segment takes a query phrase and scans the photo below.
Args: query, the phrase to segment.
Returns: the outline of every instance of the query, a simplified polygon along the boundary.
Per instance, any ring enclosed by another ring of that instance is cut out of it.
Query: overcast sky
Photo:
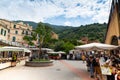
[[[40,22],[49,23],[57,25],[77,26],[88,24],[95,23],[102,23],[106,22],[107,24],[110,10],[111,0],[0,0],[0,18],[11,20],[22,20],[29,21]]]

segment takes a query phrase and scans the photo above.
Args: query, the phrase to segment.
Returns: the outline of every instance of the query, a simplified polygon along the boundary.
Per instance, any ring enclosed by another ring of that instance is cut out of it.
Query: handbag
[[[101,66],[101,71],[103,75],[112,75],[111,69],[108,67]]]

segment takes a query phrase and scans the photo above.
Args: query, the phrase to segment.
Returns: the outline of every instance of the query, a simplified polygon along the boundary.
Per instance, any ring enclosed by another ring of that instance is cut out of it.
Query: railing
[[[0,41],[6,44],[14,46],[23,46],[21,43],[8,41],[0,39]]]

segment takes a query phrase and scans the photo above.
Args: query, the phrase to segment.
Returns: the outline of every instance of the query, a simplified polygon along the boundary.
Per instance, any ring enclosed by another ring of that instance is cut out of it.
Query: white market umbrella
[[[62,51],[58,51],[58,53],[64,54],[66,53]]]
[[[13,47],[9,46],[9,48],[7,45],[6,47],[2,47],[1,46],[0,51],[23,51],[25,50],[18,47]]]
[[[0,48],[0,51],[21,51],[28,52],[32,52],[30,50],[26,48],[16,47],[9,46],[5,46],[5,47]]]
[[[57,51],[59,52],[47,52],[50,54],[57,54],[62,53],[60,54],[65,54],[65,52],[61,51]]]
[[[53,54],[58,54],[58,52],[48,52],[46,53]]]
[[[84,50],[88,51],[86,50],[112,50],[117,48],[118,46],[111,45],[107,44],[99,43],[89,43],[91,44],[80,45],[82,46],[78,46],[74,47],[77,49]]]
[[[21,48],[24,49],[24,52],[32,53],[30,52],[32,51],[26,48]]]

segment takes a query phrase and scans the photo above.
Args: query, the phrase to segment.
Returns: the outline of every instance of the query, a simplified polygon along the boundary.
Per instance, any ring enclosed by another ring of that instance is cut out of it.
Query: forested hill
[[[59,39],[69,39],[74,40],[72,39],[78,40],[82,38],[80,37],[87,37],[91,40],[98,40],[102,42],[104,41],[105,33],[106,33],[107,25],[106,23],[102,24],[96,23],[82,26],[76,27],[68,26],[64,26],[52,25],[47,23],[43,23],[46,25],[52,28],[54,32],[58,34],[59,35]],[[27,23],[32,26],[33,26],[34,29],[37,25],[37,23],[29,21],[23,21],[21,22]],[[16,21],[19,22],[21,21]]]
[[[33,28],[37,27],[37,23],[35,22],[30,21],[26,21],[16,20],[18,21],[14,21],[12,22],[18,23],[19,22],[23,22],[25,24],[30,24],[28,25],[33,26]]]
[[[102,24],[94,23],[96,24],[92,24],[78,27],[70,27],[67,29],[62,30],[59,32],[55,32],[58,33],[60,38],[73,39],[78,39],[78,40],[82,38],[80,37],[87,37],[91,40],[98,40],[102,42],[104,41],[105,33],[106,35],[107,24]]]

